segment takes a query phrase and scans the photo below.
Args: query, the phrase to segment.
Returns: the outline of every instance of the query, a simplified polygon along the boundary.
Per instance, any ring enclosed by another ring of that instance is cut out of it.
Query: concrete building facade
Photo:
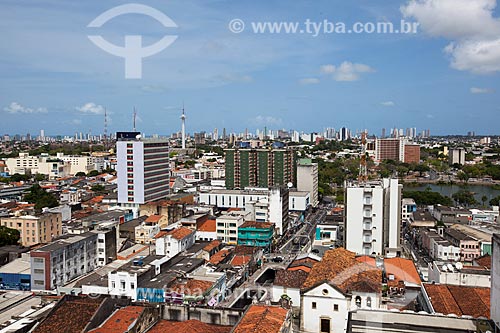
[[[30,215],[10,217],[5,217],[0,219],[1,225],[9,228],[18,230],[20,233],[20,244],[28,247],[33,245],[47,243],[51,242],[53,239],[62,235],[62,213],[57,213],[46,212],[35,216]]]
[[[300,191],[308,191],[310,194],[311,205],[316,208],[319,202],[318,197],[318,163],[312,163],[311,159],[299,159],[297,166],[297,189]]]

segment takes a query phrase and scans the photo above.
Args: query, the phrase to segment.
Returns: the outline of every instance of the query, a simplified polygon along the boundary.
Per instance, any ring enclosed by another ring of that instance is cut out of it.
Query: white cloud
[[[308,85],[319,84],[320,82],[320,80],[316,78],[304,78],[300,80],[299,79],[299,83],[303,85]]]
[[[281,118],[271,117],[273,116],[268,116],[258,115],[258,116],[254,118],[254,123],[259,126],[268,125],[282,125],[283,122]]]
[[[392,101],[385,101],[387,102],[382,102],[381,104],[382,106],[391,107],[395,106],[395,103]]]
[[[360,79],[361,74],[374,72],[375,70],[369,66],[364,64],[353,63],[345,61],[338,67],[330,64],[321,66],[320,71],[325,74],[330,74],[335,81],[356,81]]]
[[[486,94],[493,93],[494,91],[493,89],[487,88],[483,88],[473,87],[469,89],[472,94]]]
[[[445,53],[450,55],[451,67],[458,70],[482,74],[492,73],[500,71],[500,27],[500,20],[493,16],[497,0],[409,0],[407,4],[400,9],[405,17],[411,17],[420,23],[420,28],[431,36],[443,37],[452,41],[445,49]]]
[[[104,114],[105,110],[105,108],[101,105],[96,105],[95,103],[89,102],[91,103],[86,103],[86,104],[80,107],[76,107],[76,111],[77,109],[78,111],[86,114],[97,115]]]
[[[8,113],[15,114],[22,113],[26,114],[41,113],[47,113],[48,111],[46,108],[42,107],[36,108],[32,108],[24,106],[16,102],[12,102],[9,106],[5,107],[4,108],[3,110]]]
[[[466,41],[449,44],[445,49],[445,52],[451,56],[451,67],[463,71],[470,71],[477,74],[487,74],[500,71],[500,39],[495,40],[473,41]]]

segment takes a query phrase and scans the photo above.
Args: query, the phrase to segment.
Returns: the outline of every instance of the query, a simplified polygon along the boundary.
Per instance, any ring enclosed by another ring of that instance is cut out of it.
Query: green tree
[[[459,171],[457,174],[457,178],[462,181],[467,182],[468,182],[469,178],[470,178],[468,174],[467,173],[463,171]]]
[[[467,190],[463,189],[462,189],[452,195],[452,197],[458,204],[466,206],[477,205],[478,203],[476,199],[475,198],[473,193]]]
[[[485,204],[488,199],[486,195],[484,195],[481,197],[482,205],[485,206]]]
[[[500,196],[498,196],[494,198],[489,201],[489,204],[492,206],[500,206]]]
[[[20,238],[20,233],[18,230],[9,228],[4,226],[0,226],[0,246],[11,245],[17,245]]]
[[[97,177],[100,173],[96,170],[92,170],[86,175],[89,177]]]
[[[97,184],[95,186],[94,184],[91,188],[92,191],[97,193],[101,193],[105,192],[105,187],[103,185]]]
[[[46,180],[47,176],[46,178],[46,175],[38,173],[34,176],[34,180],[37,182],[38,182]]]
[[[451,198],[441,195],[440,193],[431,191],[429,187],[426,191],[403,191],[403,197],[408,198],[413,198],[417,205],[435,205],[439,204],[443,205],[448,206],[453,204]]]
[[[39,212],[46,207],[50,208],[55,207],[59,205],[57,198],[53,194],[49,193],[44,189],[39,186],[41,185],[35,184],[28,191],[24,196],[24,200],[30,203],[35,203],[35,211]]]
[[[79,171],[81,172],[77,172],[75,175],[75,177],[86,177],[86,176],[85,172]]]

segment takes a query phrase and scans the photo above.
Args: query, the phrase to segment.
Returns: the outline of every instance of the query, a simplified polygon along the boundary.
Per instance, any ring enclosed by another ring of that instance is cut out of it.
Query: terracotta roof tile
[[[101,305],[102,299],[96,299],[81,297],[74,297],[69,299],[63,299],[56,309],[34,330],[34,333],[70,333],[81,332]]]
[[[252,305],[244,315],[234,329],[233,333],[249,333],[253,332],[266,333],[279,333],[287,318],[288,310],[278,307],[266,306]]]
[[[218,248],[222,244],[221,241],[217,240],[213,240],[207,245],[202,249],[205,251],[210,252],[214,249]]]
[[[145,308],[140,306],[128,306],[115,311],[102,325],[102,326],[95,329],[89,331],[89,333],[107,333],[128,332],[131,327],[137,320],[144,311]]]
[[[197,224],[197,231],[206,232],[216,232],[216,220],[210,219],[208,219]]]
[[[486,254],[476,259],[475,261],[479,266],[486,267],[486,268],[491,270],[491,256],[488,254]]]
[[[171,321],[161,320],[150,330],[149,329],[148,333],[166,333],[164,332],[173,333],[229,333],[233,327],[230,326],[220,326],[207,324],[196,320],[191,320],[180,322],[175,322]]]
[[[184,227],[180,227],[180,228],[175,229],[168,232],[167,235],[171,235],[174,238],[178,240],[184,239],[185,238],[192,234],[194,231],[188,228]]]
[[[144,221],[147,223],[158,223],[161,219],[164,216],[160,215],[151,215]]]
[[[437,284],[423,284],[435,312],[446,314],[455,314],[459,316],[468,315],[475,317],[483,317],[490,318],[490,288],[471,287]]]
[[[323,257],[322,261],[315,264],[304,284],[303,288],[311,288],[325,281],[336,286],[345,293],[352,291],[373,292],[380,292],[382,284],[382,271],[367,264],[357,261],[354,253],[342,248],[335,248],[337,249],[327,251]]]
[[[190,295],[196,295],[200,296],[205,294],[205,292],[212,288],[213,282],[201,280],[191,279],[183,283],[176,280],[173,285],[170,286],[169,290],[175,292],[179,294]]]
[[[252,257],[253,256],[243,255],[237,255],[233,257],[230,264],[233,266],[243,266],[247,264],[251,261]]]
[[[395,276],[394,282],[403,281],[409,283],[420,285],[422,282],[419,275],[417,270],[412,260],[400,258],[391,258],[384,260],[384,264],[385,270],[387,275],[391,274]]]
[[[281,286],[289,288],[301,288],[308,277],[308,273],[301,270],[278,270],[274,281],[274,285]]]
[[[221,249],[223,250],[219,251],[212,256],[209,261],[211,264],[216,265],[217,265],[223,261],[229,256],[230,256],[232,251],[228,249]]]
[[[368,256],[364,255],[366,256],[362,256],[356,257],[356,260],[360,262],[363,262],[370,265],[371,266],[376,267],[376,259],[374,257]]]

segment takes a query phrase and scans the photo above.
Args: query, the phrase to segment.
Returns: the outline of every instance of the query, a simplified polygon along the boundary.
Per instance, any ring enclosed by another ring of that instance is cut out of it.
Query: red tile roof
[[[173,285],[170,286],[169,290],[180,294],[195,296],[201,296],[205,294],[205,292],[211,289],[213,285],[213,282],[201,280],[191,279],[186,282],[180,282],[176,280]]]
[[[295,288],[299,289],[302,287],[308,276],[308,273],[301,270],[278,270],[274,281],[274,285],[281,286],[289,288]]]
[[[181,240],[187,237],[193,233],[194,231],[188,228],[184,227],[179,227],[181,228],[178,228],[168,232],[167,235],[171,235],[174,238],[178,240]]]
[[[486,268],[491,270],[491,256],[488,254],[486,254],[476,259],[475,262],[476,262],[478,266],[486,267]]]
[[[85,327],[101,305],[102,299],[97,299],[82,297],[72,297],[70,298],[63,298],[57,306],[58,306],[34,331],[34,333],[69,333],[82,332]]]
[[[234,329],[233,333],[251,333],[255,332],[264,333],[279,333],[285,322],[288,314],[288,310],[278,307],[266,306],[252,305],[248,310]]]
[[[233,327],[230,326],[220,326],[203,323],[197,320],[191,320],[180,322],[175,322],[171,321],[161,320],[150,330],[149,329],[148,333],[166,333],[164,332],[173,333],[229,333]]]
[[[362,256],[356,257],[356,260],[360,262],[363,262],[371,266],[376,267],[376,259],[373,257],[367,256],[366,255]]]
[[[207,219],[207,220],[200,222],[202,223],[197,223],[197,231],[206,232],[216,232],[216,220],[211,219]]]
[[[151,215],[144,221],[147,223],[158,223],[161,219],[164,216],[160,215]]]
[[[218,265],[220,263],[231,254],[232,251],[228,249],[224,249],[220,251],[219,251],[212,256],[209,261],[210,263],[214,265]]]
[[[384,265],[387,276],[394,275],[395,279],[391,281],[390,279],[388,282],[389,285],[392,281],[395,285],[400,281],[419,285],[423,284],[416,268],[412,260],[400,258],[391,258],[384,260]]]
[[[222,244],[221,241],[217,240],[213,240],[207,245],[203,248],[203,250],[209,252],[216,248],[217,248]]]
[[[95,329],[89,331],[89,333],[109,333],[128,332],[131,327],[137,320],[141,315],[144,312],[145,308],[140,306],[127,306],[116,311],[106,320],[102,326]]]
[[[476,317],[483,317],[490,318],[490,288],[471,287],[437,284],[423,284],[435,312],[446,314],[455,314],[459,316],[466,315]]]
[[[247,264],[251,261],[252,257],[253,256],[243,255],[237,255],[233,257],[230,264],[233,266],[243,266]]]
[[[327,251],[323,257],[322,262],[315,263],[307,279],[304,284],[304,288],[311,288],[316,286],[323,282],[327,282],[335,286],[345,293],[352,291],[371,292],[381,292],[382,282],[382,271],[367,264],[357,261],[354,253],[342,248],[335,248],[337,249]]]

